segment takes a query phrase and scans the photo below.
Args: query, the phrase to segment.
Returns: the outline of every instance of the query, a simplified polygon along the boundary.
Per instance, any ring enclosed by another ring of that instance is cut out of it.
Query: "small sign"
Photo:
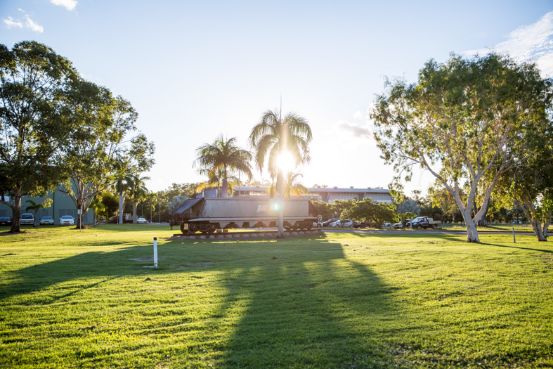
[[[80,215],[82,214],[82,209],[77,209],[77,214]]]

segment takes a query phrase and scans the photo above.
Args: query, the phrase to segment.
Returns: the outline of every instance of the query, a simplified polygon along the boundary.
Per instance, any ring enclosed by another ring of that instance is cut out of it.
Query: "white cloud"
[[[25,14],[25,27],[28,28],[34,32],[40,33],[44,32],[44,27],[36,22],[27,14]]]
[[[17,9],[23,14],[23,19],[15,19],[10,16],[3,19],[3,21],[7,28],[10,29],[16,28],[21,29],[25,28],[30,30],[34,32],[40,33],[44,32],[44,27],[37,22],[32,19],[22,8]]]
[[[366,126],[354,123],[344,122],[340,122],[339,127],[344,130],[357,137],[362,138],[371,138],[372,136],[370,129]]]
[[[76,0],[50,0],[50,3],[56,6],[60,6],[65,8],[66,10],[71,11],[75,9],[77,5],[78,1]]]
[[[477,54],[485,54],[491,52],[496,52],[509,55],[517,60],[535,62],[545,75],[549,76],[553,76],[553,11],[547,13],[535,23],[518,27],[510,33],[507,39],[490,48],[466,51],[464,54],[470,55]]]
[[[12,18],[13,17],[8,16],[8,17],[3,19],[4,24],[6,25],[8,29],[17,28],[23,28],[23,23],[19,21]]]

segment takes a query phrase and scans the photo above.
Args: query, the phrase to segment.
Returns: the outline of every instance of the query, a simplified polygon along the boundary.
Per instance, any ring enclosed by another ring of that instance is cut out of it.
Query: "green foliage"
[[[475,225],[485,215],[492,192],[497,183],[513,163],[512,151],[526,144],[520,133],[524,129],[534,130],[541,125],[551,105],[551,82],[541,78],[537,67],[532,64],[518,64],[508,58],[492,54],[467,60],[454,55],[443,65],[431,60],[420,70],[417,82],[413,84],[397,81],[390,83],[386,92],[378,98],[371,115],[375,123],[375,138],[386,162],[394,165],[397,174],[396,181],[410,179],[413,165],[418,165],[430,171],[452,196],[467,225],[467,239],[473,243],[479,240]]]
[[[101,192],[107,190],[115,181],[117,177],[118,153],[123,150],[125,137],[134,129],[137,115],[131,105],[120,97],[114,98],[109,90],[78,78],[70,84],[70,89],[65,93],[64,116],[66,123],[72,128],[62,148],[63,158],[63,167],[67,174],[67,180],[63,183],[62,190],[72,198],[76,206],[85,214],[90,205]]]
[[[383,204],[377,203],[370,199],[364,199],[360,200],[354,200],[346,202],[343,202],[344,207],[341,213],[341,219],[351,219],[356,221],[368,223],[371,227],[381,227],[384,222],[392,222],[398,220],[398,216],[393,205]]]
[[[102,218],[107,221],[114,216],[117,210],[118,206],[118,197],[110,192],[103,192],[92,202],[91,206],[95,211],[96,215],[100,218]]]
[[[323,220],[327,220],[334,217],[336,215],[334,205],[323,201],[313,200],[311,201],[310,202],[311,210],[311,214],[316,217],[321,216]]]
[[[43,208],[47,208],[51,207],[53,202],[51,198],[48,198],[41,202],[39,201],[35,201],[31,199],[29,199],[25,202],[28,204],[25,208],[26,211],[31,211],[35,216],[37,211]]]
[[[225,139],[222,135],[212,143],[200,146],[197,150],[197,158],[194,164],[198,166],[199,173],[208,176],[207,186],[215,185],[220,189],[219,196],[227,196],[230,188],[230,184],[239,182],[238,177],[241,174],[245,174],[248,178],[252,177],[251,167],[250,162],[252,158],[250,151],[239,148],[236,143],[236,138]]]
[[[61,227],[30,229],[23,235],[0,236],[0,323],[2,327],[1,365],[11,368],[92,368],[276,368],[546,368],[552,364],[551,341],[553,304],[551,248],[527,236],[520,236],[513,246],[510,235],[482,234],[483,245],[464,245],[458,235],[399,235],[327,234],[325,238],[272,241],[166,241],[174,232],[167,227],[122,225],[97,227],[81,233]],[[160,269],[144,268],[151,265],[153,236],[159,238]]]
[[[26,41],[15,44],[10,51],[5,45],[0,44],[0,133],[0,178],[2,183],[0,190],[9,192],[15,200],[9,204],[12,208],[14,221],[12,228],[13,233],[19,231],[20,200],[23,195],[35,193],[44,193],[59,181],[61,175],[59,165],[62,159],[59,150],[63,141],[71,127],[67,125],[60,115],[63,97],[69,83],[76,78],[77,74],[71,63],[46,46],[34,41]]]

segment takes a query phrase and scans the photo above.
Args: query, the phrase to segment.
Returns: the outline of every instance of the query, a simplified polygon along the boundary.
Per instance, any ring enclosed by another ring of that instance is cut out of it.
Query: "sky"
[[[213,1],[1,0],[0,5],[0,42],[10,47],[21,40],[34,40],[44,43],[71,60],[84,78],[107,87],[130,101],[140,115],[136,125],[156,144],[155,165],[150,172],[148,185],[151,190],[161,190],[173,183],[204,181],[193,166],[196,148],[220,136],[235,137],[247,149],[249,132],[265,110],[282,108],[284,113],[293,112],[307,119],[312,129],[311,162],[301,169],[304,184],[346,187],[387,187],[393,176],[393,169],[384,163],[373,139],[369,112],[376,95],[383,92],[386,79],[400,78],[413,82],[425,62],[432,58],[442,63],[453,53],[469,56],[494,51],[510,54],[518,60],[534,60],[546,75],[553,75],[553,0],[442,1]],[[426,171],[416,171],[406,190],[425,190],[434,179]],[[256,179],[268,178],[256,171]]]

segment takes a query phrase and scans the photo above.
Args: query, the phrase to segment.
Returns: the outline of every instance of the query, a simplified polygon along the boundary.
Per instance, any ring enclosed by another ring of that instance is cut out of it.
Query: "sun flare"
[[[285,174],[286,174],[292,171],[296,166],[296,161],[294,157],[290,151],[286,150],[280,152],[276,160],[277,168]]]

